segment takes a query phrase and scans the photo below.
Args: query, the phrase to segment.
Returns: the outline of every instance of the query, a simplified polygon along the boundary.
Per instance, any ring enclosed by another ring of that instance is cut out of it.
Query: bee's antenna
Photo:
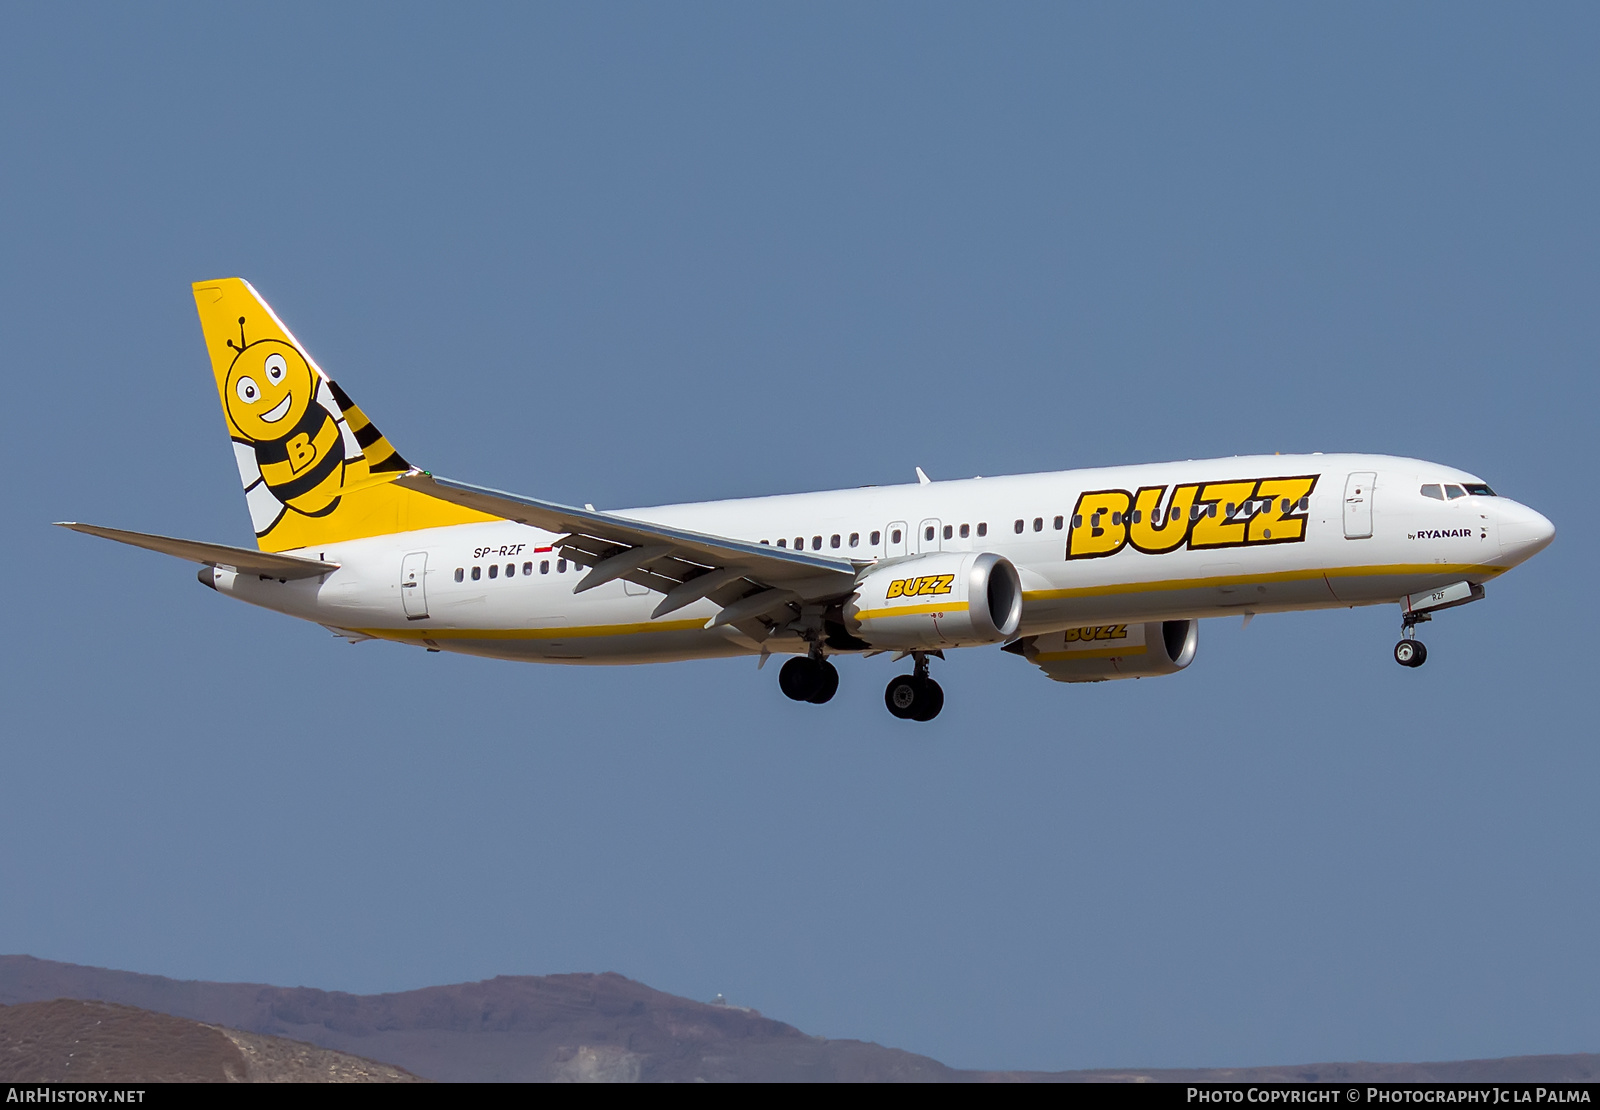
[[[240,326],[240,343],[236,346],[231,339],[226,341],[227,345],[239,352],[242,353],[245,345],[245,336],[244,331],[245,317],[242,316],[237,319]]]

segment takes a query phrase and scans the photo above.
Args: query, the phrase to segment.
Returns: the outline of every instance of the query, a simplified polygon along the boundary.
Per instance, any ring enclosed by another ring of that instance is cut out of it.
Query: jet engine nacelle
[[[1019,574],[1009,560],[995,553],[927,553],[875,567],[865,573],[843,611],[849,632],[877,649],[931,650],[964,645],[996,643],[1012,637],[1021,623],[1022,589]]]
[[[1196,655],[1198,635],[1198,620],[1098,625],[1027,637],[1004,649],[1036,663],[1053,680],[1064,682],[1089,682],[1170,674],[1186,668]]]

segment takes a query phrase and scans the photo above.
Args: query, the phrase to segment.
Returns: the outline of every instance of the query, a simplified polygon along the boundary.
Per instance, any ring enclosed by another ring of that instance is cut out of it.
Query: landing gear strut
[[[1429,613],[1406,613],[1402,619],[1402,638],[1395,646],[1393,654],[1396,662],[1403,666],[1413,668],[1422,666],[1427,660],[1427,650],[1425,644],[1415,638],[1415,624],[1431,620]]]
[[[929,677],[927,655],[921,652],[913,652],[914,674],[898,676],[889,682],[885,692],[885,701],[889,712],[897,718],[926,722],[935,718],[943,708],[944,698],[941,686]]]
[[[836,667],[817,651],[810,656],[792,658],[785,663],[778,674],[781,691],[792,700],[820,704],[830,701],[838,690],[839,676]]]

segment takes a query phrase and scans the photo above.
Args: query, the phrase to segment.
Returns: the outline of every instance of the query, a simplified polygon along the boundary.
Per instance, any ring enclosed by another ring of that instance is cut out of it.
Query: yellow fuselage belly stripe
[[[360,633],[378,638],[409,640],[516,640],[564,639],[629,635],[656,632],[670,632],[704,628],[704,619],[608,625],[511,629],[435,629],[420,627],[397,629],[355,629]]]
[[[910,606],[890,607],[861,611],[856,614],[856,619],[862,621],[886,617],[895,617],[961,611],[968,608],[967,603],[953,602],[951,603],[934,603]]]
[[[1315,580],[1321,578],[1335,578],[1446,574],[1497,576],[1509,568],[1482,564],[1397,564],[1304,570],[1128,583],[1048,590],[1024,591],[1024,601],[1034,601],[1118,595],[1151,591],[1170,591],[1198,588]]]
[[[1073,659],[1098,658],[1105,658],[1140,655],[1146,653],[1147,648],[1141,644],[1130,647],[1110,648],[1079,651],[1066,651],[1038,653],[1032,657],[1032,662],[1043,662]]]
[[[1407,564],[1401,565],[1316,569],[1235,576],[1183,579],[1025,592],[1024,600],[1035,601],[1247,584],[1312,580],[1326,576],[1331,578],[1424,574],[1480,574],[1489,578],[1504,572],[1507,568],[1478,564]],[[353,630],[377,638],[408,640],[525,640],[589,638],[702,629],[705,621],[698,619],[604,625],[503,629],[366,628]],[[954,602],[867,610],[856,615],[858,620],[960,611],[968,608],[966,603]],[[1104,655],[1132,654],[1136,652],[1112,648]],[[1075,652],[1063,657],[1086,657],[1089,653]]]

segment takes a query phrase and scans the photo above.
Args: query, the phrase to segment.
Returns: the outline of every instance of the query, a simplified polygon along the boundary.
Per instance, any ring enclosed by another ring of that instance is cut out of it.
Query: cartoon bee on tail
[[[343,490],[345,463],[362,457],[362,450],[339,405],[330,381],[314,371],[305,356],[292,344],[271,338],[246,341],[246,317],[240,316],[240,342],[226,341],[235,352],[222,392],[238,465],[257,536],[266,535],[289,510],[309,517],[326,516],[337,507]]]

